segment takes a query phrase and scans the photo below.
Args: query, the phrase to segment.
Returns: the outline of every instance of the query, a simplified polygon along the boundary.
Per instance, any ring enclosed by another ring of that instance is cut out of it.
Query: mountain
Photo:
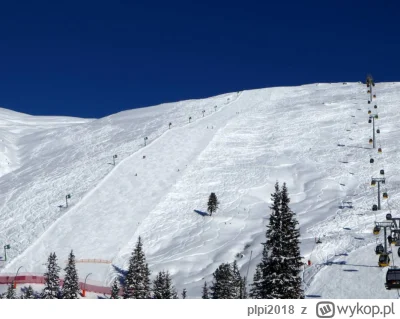
[[[377,98],[369,105],[366,85],[361,83],[318,83],[294,87],[281,87],[235,92],[205,99],[184,101],[121,112],[101,119],[85,119],[30,116],[0,109],[0,173],[0,242],[12,245],[8,251],[9,261],[0,263],[2,273],[13,273],[22,265],[27,272],[44,273],[48,253],[55,251],[61,263],[67,260],[68,253],[73,249],[77,259],[86,261],[77,264],[80,278],[90,273],[91,279],[110,285],[114,277],[127,267],[128,260],[138,237],[142,237],[147,260],[153,275],[162,270],[169,270],[177,289],[187,288],[189,298],[200,297],[204,280],[211,282],[213,273],[220,263],[237,261],[242,273],[252,277],[260,256],[269,214],[270,197],[276,181],[287,183],[292,209],[299,219],[302,237],[301,249],[304,260],[313,262],[303,273],[308,297],[336,298],[394,298],[398,292],[384,289],[386,269],[378,268],[374,249],[378,236],[373,235],[374,221],[384,220],[387,212],[397,215],[399,179],[397,129],[400,115],[397,111],[399,83],[377,83],[374,88]],[[378,177],[381,169],[385,169],[388,200],[382,200],[382,210],[375,212],[370,209],[376,201],[376,189],[370,187],[371,177]],[[368,110],[379,112],[377,144],[384,151],[380,154],[367,142],[372,136],[372,124],[368,123]],[[216,192],[221,207],[212,217],[204,216],[210,192]],[[93,259],[110,261],[110,263],[93,263]],[[374,286],[363,278],[374,278]],[[395,263],[400,264],[400,258],[393,254]],[[322,244],[315,244],[315,238],[321,238]],[[116,165],[111,165],[116,154]],[[65,202],[69,193],[68,208]]]

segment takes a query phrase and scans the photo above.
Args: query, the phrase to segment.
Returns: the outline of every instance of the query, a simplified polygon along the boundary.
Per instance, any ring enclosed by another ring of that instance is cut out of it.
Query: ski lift
[[[379,235],[380,231],[380,227],[379,226],[375,226],[373,230],[373,234],[375,235]]]
[[[372,207],[372,211],[377,211],[378,209],[377,205],[375,203]]]
[[[368,103],[369,105],[371,101],[368,101]]]
[[[376,98],[376,95],[373,95],[373,98]]]
[[[388,195],[385,191],[383,194],[383,198],[386,199],[388,199]]]
[[[373,117],[376,119],[378,119],[379,118],[377,114]]]
[[[377,109],[377,105],[374,105],[374,109]]]
[[[386,216],[386,220],[392,220],[392,216],[389,212]]]
[[[375,249],[376,255],[380,255],[380,254],[384,253],[384,248],[382,244],[378,244],[380,245],[377,245]]]
[[[374,163],[374,159],[371,158],[370,161],[371,164]],[[372,186],[374,186],[373,184]]]
[[[378,148],[378,153],[382,153],[382,148]]]
[[[372,86],[375,86],[375,83],[372,83]]]
[[[389,255],[385,252],[380,255],[378,263],[380,267],[385,267],[389,266],[390,260]]]
[[[368,110],[368,114],[371,114],[371,110]]]
[[[376,186],[376,181],[372,180],[371,182],[371,186]]]
[[[392,269],[388,269],[386,276],[386,283],[385,285],[387,290],[394,289],[400,289],[400,269],[396,268],[390,268]]]
[[[367,93],[370,93],[370,90],[368,90]]]
[[[369,83],[367,83],[367,87],[370,87]]]
[[[371,123],[372,121],[369,117],[368,123]]]
[[[372,144],[373,143],[373,139],[371,139],[373,138],[369,139],[369,144]]]
[[[376,129],[378,130],[375,132],[379,134],[380,133],[380,129]]]
[[[381,176],[382,175],[384,175],[384,170],[382,168],[380,171]]]

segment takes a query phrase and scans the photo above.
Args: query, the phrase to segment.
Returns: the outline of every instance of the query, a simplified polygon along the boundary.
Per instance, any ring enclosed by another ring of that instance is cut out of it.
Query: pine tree
[[[178,299],[178,295],[173,285],[168,271],[163,271],[159,272],[156,278],[153,283],[153,294],[155,299]]]
[[[202,299],[210,299],[209,295],[208,286],[207,288],[207,283],[205,280],[202,292]]]
[[[283,291],[283,299],[304,299],[304,293],[302,288],[302,284],[300,276],[301,270],[303,264],[301,259],[300,250],[300,230],[297,228],[298,222],[295,217],[295,214],[289,207],[290,200],[288,196],[288,191],[285,182],[282,187],[281,198],[281,204],[280,208],[282,219],[283,238],[281,242],[285,243],[283,250],[283,254],[285,258],[285,262],[286,270],[283,275],[285,278],[285,285]]]
[[[35,299],[35,295],[33,289],[31,285],[29,285],[28,288],[27,287],[21,296],[21,299]]]
[[[43,290],[42,295],[42,299],[58,299],[60,296],[60,280],[59,276],[60,268],[57,264],[57,258],[55,253],[51,253],[48,259],[47,267],[47,271],[44,275],[45,279],[45,287]]]
[[[125,279],[124,294],[124,299],[148,299],[151,297],[150,290],[151,290],[150,271],[146,262],[145,256],[143,251],[143,247],[140,236],[130,259],[128,272]]]
[[[187,292],[186,288],[184,288],[181,294],[182,295],[182,299],[186,299],[187,293]]]
[[[288,206],[289,200],[285,182],[281,191],[277,182],[276,183],[275,188],[275,192],[272,196],[273,204],[271,207],[270,221],[266,233],[266,241],[264,244],[262,259],[256,270],[250,294],[252,298],[261,299],[291,299],[304,298],[299,275],[302,266],[299,247],[299,239],[300,235],[299,231],[296,227],[298,223],[294,218],[294,214]]]
[[[208,204],[208,212],[210,213],[210,217],[217,210],[219,206],[219,202],[217,198],[215,193],[211,193],[209,197]]]
[[[118,280],[116,279],[114,279],[111,290],[111,295],[110,299],[120,299],[119,294],[119,289]]]
[[[234,290],[235,288],[234,298],[237,299],[245,299],[246,292],[245,289],[245,279],[241,277],[241,276],[236,260],[235,260],[232,265],[233,286]]]
[[[16,290],[15,292],[14,286],[14,282],[12,282],[8,287],[6,295],[6,299],[17,299]]]
[[[79,280],[76,268],[75,261],[75,254],[74,256],[72,249],[69,255],[68,262],[68,263],[65,269],[64,270],[66,274],[64,280],[64,282],[62,290],[62,298],[65,299],[78,299],[80,289],[79,286]]]
[[[232,272],[231,265],[228,263],[222,263],[216,270],[213,274],[214,280],[210,288],[211,292],[211,299],[235,299],[236,295],[236,288],[232,285],[234,285],[234,278]]]

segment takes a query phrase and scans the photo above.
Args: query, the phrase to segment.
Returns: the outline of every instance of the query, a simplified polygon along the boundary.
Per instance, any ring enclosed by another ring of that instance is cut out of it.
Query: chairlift
[[[381,267],[385,267],[389,266],[390,262],[390,260],[389,255],[385,252],[381,254],[379,258],[378,265]]]
[[[371,110],[368,110],[368,114],[371,114]]]
[[[372,83],[373,88],[375,85],[375,83]]]
[[[377,105],[374,105],[374,109],[377,109]]]
[[[375,235],[379,235],[381,228],[379,226],[375,226],[373,230],[373,234]]]
[[[376,255],[380,255],[380,254],[384,253],[384,248],[382,244],[380,244],[376,246],[375,251]]]
[[[368,104],[372,103],[370,102],[372,101],[368,101]]]
[[[376,98],[376,95],[373,95],[373,98]]]
[[[374,159],[371,158],[370,161],[371,164],[374,163]],[[374,186],[373,184],[372,186]]]
[[[369,144],[372,144],[373,143],[373,139],[371,139],[373,138],[369,139]]]
[[[377,211],[378,209],[377,205],[375,203],[372,207],[372,211]]]
[[[384,192],[383,194],[383,198],[386,199],[388,199],[388,195],[387,192]]]
[[[378,119],[379,118],[377,114],[373,117],[376,119]]]
[[[376,186],[376,181],[372,180],[371,182],[371,186]]]
[[[386,283],[385,285],[388,290],[393,289],[400,289],[400,269],[398,268],[389,268],[386,274]],[[400,257],[400,253],[399,251],[399,255]]]
[[[386,216],[386,220],[392,220],[392,216],[389,212]]]
[[[381,175],[384,175],[385,174],[383,169],[381,169],[380,172]]]
[[[379,134],[380,133],[380,129],[376,129],[378,130],[375,132]]]
[[[382,148],[378,148],[378,153],[382,153]]]
[[[370,119],[369,118],[368,123],[371,123],[373,121]]]

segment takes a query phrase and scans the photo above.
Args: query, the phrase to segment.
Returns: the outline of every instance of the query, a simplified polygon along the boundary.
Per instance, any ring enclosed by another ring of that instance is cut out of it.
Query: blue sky
[[[142,1],[37,1],[0,1],[0,107],[36,115],[61,115],[97,118],[128,109],[188,99],[202,98],[240,90],[276,86],[288,86],[319,82],[364,81],[366,74],[371,73],[377,82],[399,81],[400,63],[398,25],[400,10],[399,1],[268,1]]]

